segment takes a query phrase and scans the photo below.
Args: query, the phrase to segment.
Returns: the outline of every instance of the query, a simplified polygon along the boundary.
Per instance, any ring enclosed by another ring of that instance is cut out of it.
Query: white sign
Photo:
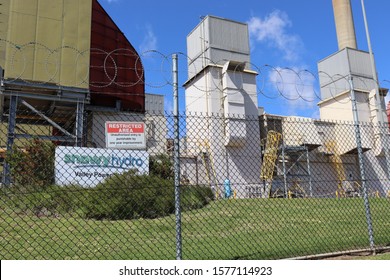
[[[137,174],[148,174],[149,170],[149,155],[147,151],[133,150],[118,150],[94,148],[70,147],[60,146],[55,149],[55,178],[56,184],[61,186],[74,184],[86,187],[93,187],[107,178],[114,174],[119,174],[131,170],[135,170]]]
[[[145,124],[142,122],[105,122],[106,144],[106,148],[125,149],[146,149]]]

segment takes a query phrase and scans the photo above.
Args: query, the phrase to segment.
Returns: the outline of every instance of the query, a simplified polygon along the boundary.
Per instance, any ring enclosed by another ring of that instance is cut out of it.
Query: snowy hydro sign
[[[129,149],[146,149],[145,124],[141,122],[105,122],[106,142],[106,148]]]
[[[71,147],[60,146],[56,148],[55,155],[55,176],[56,184],[61,185],[66,185],[75,184],[86,187],[93,187],[108,177],[114,174],[119,174],[131,170],[135,170],[139,174],[148,174],[149,170],[149,155],[146,151],[134,150],[120,150],[93,148]]]

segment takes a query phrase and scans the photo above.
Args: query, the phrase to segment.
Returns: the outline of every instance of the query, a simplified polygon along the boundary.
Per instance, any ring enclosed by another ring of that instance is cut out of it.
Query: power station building
[[[333,0],[339,50],[318,63],[321,99],[319,103],[320,119],[316,119],[269,115],[259,110],[257,76],[261,74],[251,68],[248,24],[208,15],[187,35],[188,78],[184,85],[186,106],[185,135],[181,140],[181,172],[186,184],[209,184],[218,196],[223,196],[228,185],[233,189],[236,197],[287,197],[292,195],[304,197],[333,197],[337,195],[360,195],[363,182],[370,191],[383,195],[390,194],[390,159],[388,129],[383,129],[387,119],[383,103],[388,90],[379,87],[374,71],[368,67],[373,59],[370,53],[357,49],[350,0]],[[0,146],[3,154],[11,150],[16,140],[23,146],[23,140],[37,137],[66,146],[106,149],[105,126],[106,122],[141,122],[146,124],[146,146],[142,149],[151,155],[170,152],[166,149],[168,131],[163,113],[164,96],[145,94],[145,73],[140,56],[97,0],[0,0],[0,18],[2,23],[0,31],[0,62],[2,77],[0,100],[0,113],[2,117]],[[30,128],[31,120],[35,120],[42,133],[33,135]],[[9,181],[9,167],[4,165],[3,182]],[[362,178],[360,161],[365,161],[366,177]],[[28,109],[34,116],[24,113]]]
[[[212,16],[206,16],[187,38],[188,65],[189,79],[186,83],[187,143],[187,153],[192,155],[202,167],[202,182],[216,187],[219,194],[223,194],[226,180],[235,191],[237,197],[286,197],[290,195],[308,197],[359,196],[363,185],[372,193],[379,195],[389,195],[390,163],[388,129],[384,126],[387,121],[384,100],[388,89],[380,89],[370,65],[373,59],[368,52],[357,49],[350,0],[333,0],[339,46],[339,50],[318,63],[321,98],[319,103],[320,119],[315,119],[269,115],[258,111],[256,76],[260,74],[251,69],[248,29],[246,24]],[[185,172],[187,177],[199,179],[199,165],[196,176],[190,162],[186,161]],[[366,173],[364,178],[360,171],[359,161],[364,161]]]

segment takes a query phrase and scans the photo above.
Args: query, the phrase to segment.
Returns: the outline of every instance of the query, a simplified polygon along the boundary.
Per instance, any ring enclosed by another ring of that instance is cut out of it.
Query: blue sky
[[[317,74],[317,62],[338,50],[331,0],[275,0],[271,1],[261,0],[204,0],[190,1],[168,0],[163,1],[155,0],[140,1],[126,0],[98,0],[103,6],[139,53],[147,52],[143,59],[148,93],[165,94],[166,110],[172,110],[172,87],[166,83],[170,78],[171,63],[170,58],[172,53],[179,53],[179,71],[180,85],[187,79],[186,58],[186,36],[200,21],[201,16],[212,15],[247,23],[250,31],[251,62],[264,71],[265,78],[259,75],[258,86],[264,89],[264,95],[259,90],[259,106],[265,107],[266,112],[276,114],[318,117],[317,105],[319,92],[317,78],[310,73]],[[378,0],[366,0],[365,5],[373,50],[375,55],[379,80],[382,87],[390,88],[390,36],[388,15],[390,11],[390,1]],[[360,0],[351,0],[353,9],[358,49],[368,50]],[[283,97],[277,92],[272,92],[272,75],[266,72],[272,68],[265,66],[266,64],[280,70],[284,77]],[[184,111],[184,89],[180,89],[180,111]],[[292,71],[301,72],[301,81],[297,83]],[[154,49],[158,52],[148,52]],[[297,94],[297,87],[301,97]]]

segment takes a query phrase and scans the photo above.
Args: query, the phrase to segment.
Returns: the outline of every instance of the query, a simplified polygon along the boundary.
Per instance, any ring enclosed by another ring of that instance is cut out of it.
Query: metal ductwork
[[[357,49],[356,37],[355,32],[352,12],[350,0],[332,0],[333,4],[334,15],[337,35],[339,51],[347,47],[353,49]]]

